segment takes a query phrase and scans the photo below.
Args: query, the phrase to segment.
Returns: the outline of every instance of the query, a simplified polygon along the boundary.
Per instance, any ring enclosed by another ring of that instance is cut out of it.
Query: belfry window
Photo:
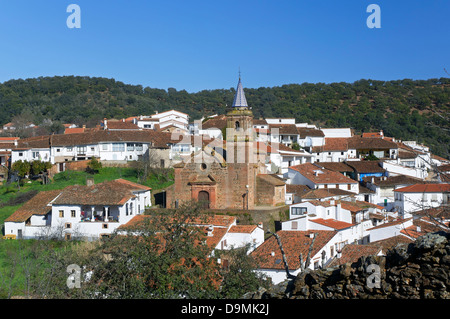
[[[239,121],[236,121],[235,124],[235,129],[237,132],[240,128],[240,124]]]

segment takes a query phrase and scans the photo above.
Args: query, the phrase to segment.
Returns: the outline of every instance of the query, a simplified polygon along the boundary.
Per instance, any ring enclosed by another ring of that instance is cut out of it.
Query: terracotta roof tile
[[[298,165],[289,167],[289,168],[298,172],[303,176],[311,181],[316,184],[354,184],[358,182],[349,178],[338,172],[332,171],[327,169],[323,169],[315,164],[308,163]]]
[[[229,232],[232,233],[252,233],[257,227],[257,225],[235,225],[231,227],[230,226]]]
[[[54,202],[55,205],[122,205],[129,199],[135,197],[133,191],[138,191],[147,190],[150,188],[120,179],[101,183],[90,186],[80,185],[69,186],[64,189],[61,194]]]
[[[398,145],[395,143],[391,141],[385,139],[379,138],[367,138],[358,136],[354,136],[350,138],[348,138],[348,148],[351,149],[361,150],[368,149],[398,149]]]
[[[417,184],[408,186],[401,188],[395,190],[395,192],[414,193],[439,193],[450,192],[450,184],[448,183],[442,183],[440,184]]]
[[[321,250],[337,233],[337,231],[326,231],[322,230],[306,231],[282,231],[284,230],[276,232],[280,238],[286,257],[288,265],[290,270],[295,270],[300,268],[299,257],[301,253],[305,262],[309,248],[313,239],[309,235],[316,233],[317,235],[312,249],[311,258]],[[276,238],[272,235],[250,254],[256,259],[259,269],[284,269],[281,252]]]
[[[354,226],[353,224],[337,220],[333,219],[327,219],[320,218],[316,219],[311,219],[308,221],[312,222],[325,226],[332,228],[336,230],[339,230],[347,228]]]
[[[5,219],[5,222],[24,222],[28,219],[33,215],[44,215],[51,212],[51,206],[47,205],[60,194],[62,190],[52,190],[50,191],[42,191],[38,193],[13,213],[12,215]]]

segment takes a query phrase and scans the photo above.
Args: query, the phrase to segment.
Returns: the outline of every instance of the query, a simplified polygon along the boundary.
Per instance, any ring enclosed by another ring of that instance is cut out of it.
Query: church
[[[255,210],[259,206],[274,206],[285,205],[285,181],[274,174],[268,174],[266,166],[266,154],[259,151],[257,144],[254,140],[253,119],[252,109],[248,106],[240,76],[232,105],[226,114],[226,132],[223,139],[215,139],[207,145],[203,145],[200,151],[192,154],[174,167],[174,184],[167,189],[167,195],[166,204],[168,208],[175,208],[184,203],[191,201],[200,201],[205,209]]]

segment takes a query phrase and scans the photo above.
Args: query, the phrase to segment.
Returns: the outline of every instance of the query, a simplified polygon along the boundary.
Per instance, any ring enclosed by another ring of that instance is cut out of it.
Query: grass
[[[27,295],[27,273],[31,274],[42,270],[42,267],[51,267],[45,257],[47,251],[74,247],[74,242],[56,241],[43,242],[38,240],[4,240],[0,239],[0,300],[12,296],[22,296]]]

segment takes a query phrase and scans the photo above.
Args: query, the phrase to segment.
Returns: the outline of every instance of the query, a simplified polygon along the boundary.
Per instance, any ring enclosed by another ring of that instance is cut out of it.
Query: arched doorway
[[[198,194],[198,200],[200,203],[203,209],[208,209],[210,204],[209,193],[206,191],[200,191]]]

